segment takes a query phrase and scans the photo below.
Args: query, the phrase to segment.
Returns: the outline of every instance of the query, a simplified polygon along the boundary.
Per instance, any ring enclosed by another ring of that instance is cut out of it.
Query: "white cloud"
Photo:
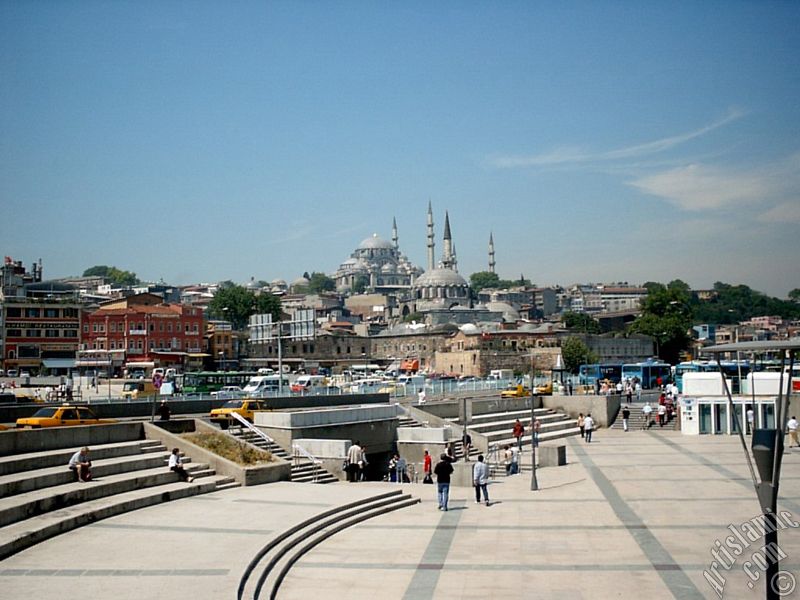
[[[739,173],[735,171],[695,164],[639,178],[628,184],[645,193],[663,198],[683,210],[694,211],[717,209],[748,202],[761,202],[770,194],[771,182],[757,174]]]
[[[664,151],[706,134],[744,116],[745,112],[738,109],[730,109],[724,117],[695,130],[641,144],[599,152],[591,152],[579,147],[571,147],[567,146],[556,148],[546,153],[526,156],[502,156],[490,158],[490,163],[497,168],[511,168],[545,166],[611,161],[646,156]]]
[[[780,204],[759,215],[758,220],[765,223],[800,223],[800,199],[795,201]]]
[[[769,164],[747,169],[732,167],[720,167],[694,164],[649,175],[630,181],[629,185],[647,194],[662,198],[681,209],[687,211],[715,210],[745,205],[757,210],[762,206],[770,207],[757,218],[763,222],[778,222],[797,219],[800,208],[795,200],[800,192],[800,154],[795,154]]]

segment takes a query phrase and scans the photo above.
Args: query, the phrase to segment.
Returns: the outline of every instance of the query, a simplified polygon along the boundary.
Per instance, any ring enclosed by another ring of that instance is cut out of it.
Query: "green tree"
[[[370,281],[368,276],[361,275],[356,278],[352,287],[352,292],[355,294],[362,294],[368,289]]]
[[[83,277],[98,276],[105,277],[113,283],[123,286],[131,286],[141,283],[135,273],[118,269],[115,266],[97,265],[84,270]]]
[[[675,280],[666,285],[648,282],[648,294],[642,303],[642,313],[628,328],[628,332],[648,335],[654,339],[658,356],[664,360],[673,364],[679,362],[681,353],[688,348],[691,339],[689,331],[693,321],[693,307],[690,286],[679,280]]]
[[[572,336],[565,339],[561,345],[561,352],[564,362],[564,366],[571,374],[577,374],[581,364],[591,364],[597,362],[597,358],[580,338]]]
[[[209,304],[208,314],[214,318],[230,321],[235,329],[242,330],[246,328],[250,316],[254,314],[272,314],[274,321],[280,320],[281,308],[280,300],[271,294],[265,293],[256,294],[242,286],[235,285],[231,287],[218,289],[214,297]]]
[[[477,272],[470,275],[470,286],[476,293],[485,288],[490,288],[495,289],[499,287],[500,280],[498,274],[486,271]]]
[[[336,289],[335,280],[323,273],[312,272],[310,278],[310,283],[307,290],[311,293],[317,293],[333,291]]]
[[[586,313],[570,312],[563,313],[562,322],[567,329],[572,331],[595,334],[600,333],[601,329],[598,321]]]
[[[788,297],[791,301],[796,303],[800,303],[800,288],[796,288],[792,290],[788,293]]]
[[[410,313],[403,318],[403,322],[408,323],[414,322],[418,322],[418,323],[423,321],[423,314],[416,312],[412,312],[414,313]]]

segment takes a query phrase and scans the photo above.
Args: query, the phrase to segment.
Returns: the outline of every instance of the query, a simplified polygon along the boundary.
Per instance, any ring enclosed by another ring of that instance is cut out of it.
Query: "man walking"
[[[584,419],[584,423],[585,439],[586,443],[591,443],[592,434],[594,427],[594,422],[589,412]]]
[[[746,416],[748,427],[748,434],[752,434],[755,424],[755,414],[753,408],[749,407],[746,412]]]
[[[362,459],[362,449],[358,440],[357,439],[349,448],[347,452],[347,482],[356,482],[358,477],[359,469],[359,463]]]
[[[792,416],[790,420],[787,423],[787,427],[789,434],[790,441],[789,446],[790,448],[793,444],[796,446],[800,447],[800,442],[798,442],[798,431],[799,425],[798,421],[795,416]]]
[[[532,443],[534,448],[538,448],[539,442],[539,436],[541,428],[541,421],[535,416],[531,424]]]
[[[518,449],[522,451],[522,438],[524,434],[524,427],[518,418],[513,426],[512,435],[516,438]]]
[[[473,466],[473,480],[475,488],[476,499],[476,503],[480,503],[481,491],[483,492],[483,496],[486,506],[490,504],[487,485],[488,483],[488,468],[484,461],[484,457],[482,454],[477,457],[478,462]]]
[[[644,419],[642,425],[642,429],[649,429],[651,425],[651,420],[652,406],[647,401],[642,409],[643,416],[644,414]]]
[[[449,492],[451,476],[454,470],[452,465],[446,454],[442,454],[439,461],[434,468],[434,472],[437,477],[437,489],[438,509],[448,511]]]
[[[625,406],[622,411],[623,423],[623,428],[626,433],[629,429],[629,425],[630,411],[628,406]]]

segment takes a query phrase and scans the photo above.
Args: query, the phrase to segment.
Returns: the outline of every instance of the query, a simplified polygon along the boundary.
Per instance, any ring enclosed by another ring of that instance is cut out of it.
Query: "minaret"
[[[434,226],[432,209],[430,199],[429,204],[427,218],[427,271],[431,272],[434,268],[434,248],[435,244],[434,237]]]
[[[458,272],[457,265],[458,261],[457,260],[457,254],[455,245],[453,242],[452,249],[452,270]]]
[[[395,250],[399,250],[399,241],[396,222],[396,220],[393,216],[392,235],[392,239],[393,245]]]
[[[489,255],[489,267],[488,271],[491,273],[495,273],[496,262],[495,261],[495,252],[492,232],[490,232],[490,236],[488,249]]]
[[[443,240],[443,246],[442,267],[448,269],[453,269],[453,252],[452,239],[449,222],[449,215],[446,210]]]

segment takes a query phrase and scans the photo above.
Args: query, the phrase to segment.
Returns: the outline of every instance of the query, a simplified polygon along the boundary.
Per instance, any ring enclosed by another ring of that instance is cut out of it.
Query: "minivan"
[[[157,391],[151,380],[137,379],[133,380],[126,380],[123,385],[123,390],[120,396],[125,399],[132,400],[140,399],[148,397],[152,397],[156,395]]]

